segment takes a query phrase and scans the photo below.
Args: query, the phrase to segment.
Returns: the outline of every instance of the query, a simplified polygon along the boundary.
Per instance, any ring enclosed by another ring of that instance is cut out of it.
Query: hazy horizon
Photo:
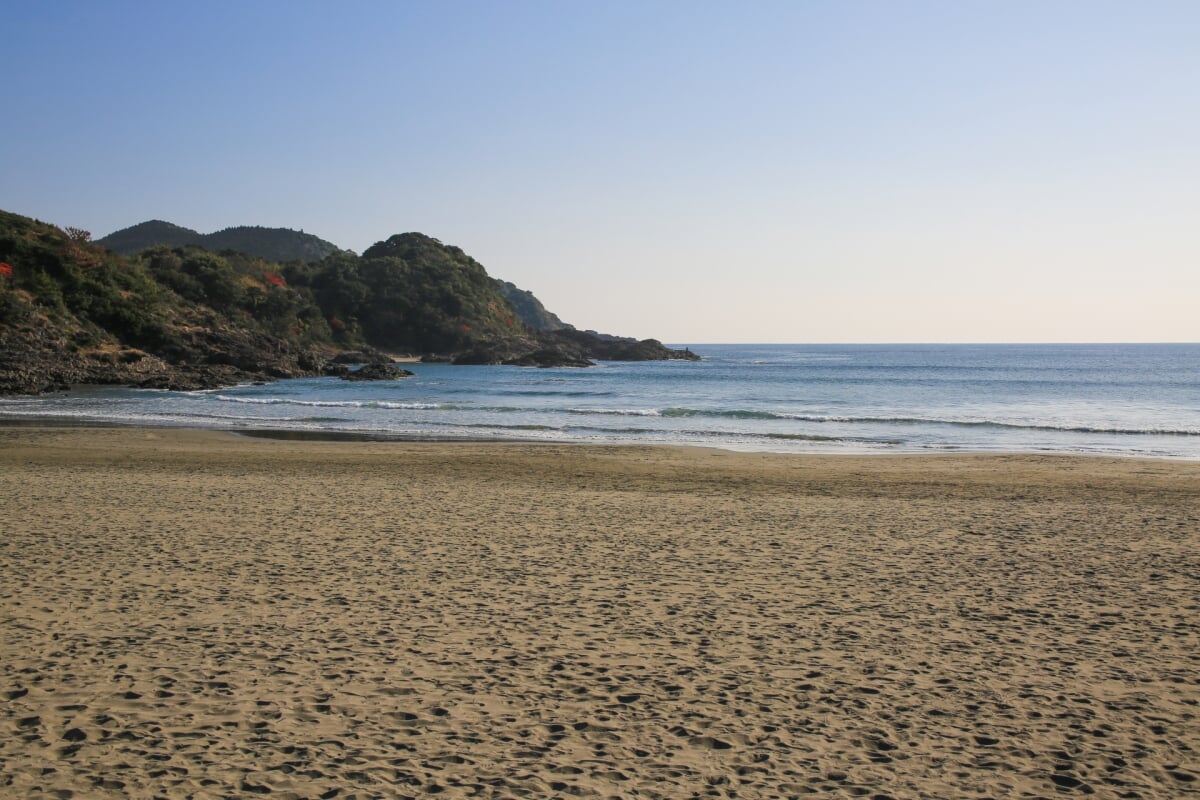
[[[341,5],[267,0],[254,4],[52,3],[8,8],[10,79],[1,94],[10,124],[0,142],[0,208],[103,235],[155,218],[207,233],[240,224],[299,229],[359,252],[397,232],[420,231],[466,251],[494,275],[533,292],[552,311],[578,327],[679,343],[1127,343],[1199,341],[1200,213],[1200,6],[1185,2],[956,4],[843,2],[514,4],[359,2]]]

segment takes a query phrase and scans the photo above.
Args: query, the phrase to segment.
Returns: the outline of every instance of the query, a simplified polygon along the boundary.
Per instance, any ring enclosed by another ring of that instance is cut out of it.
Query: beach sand
[[[189,430],[0,428],[0,710],[0,797],[531,797],[750,798],[1187,797],[1200,791],[1200,463],[1053,456],[812,457],[730,453],[695,449],[488,444],[282,442]]]

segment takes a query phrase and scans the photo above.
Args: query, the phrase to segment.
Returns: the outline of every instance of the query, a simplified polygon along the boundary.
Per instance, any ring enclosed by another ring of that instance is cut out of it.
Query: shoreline
[[[712,443],[674,442],[555,440],[516,437],[448,436],[402,433],[274,428],[238,428],[181,424],[173,425],[73,417],[68,415],[0,415],[0,429],[13,428],[35,429],[40,428],[96,429],[117,428],[133,430],[204,431],[252,438],[282,441],[453,444],[499,444],[555,447],[562,446],[633,448],[679,448],[716,451],[733,454],[778,456],[788,458],[889,458],[1021,456],[1160,461],[1168,463],[1200,464],[1200,457],[1056,450],[913,449],[888,451],[846,450],[841,452],[824,450],[790,451],[732,448]]]
[[[0,655],[0,773],[21,797],[246,795],[367,797],[680,796],[984,797],[1090,792],[1167,799],[1188,794],[1200,778],[1200,632],[1195,565],[1200,562],[1200,464],[1173,460],[1010,454],[785,455],[684,447],[497,443],[279,441],[190,428],[0,426],[1,497]]]

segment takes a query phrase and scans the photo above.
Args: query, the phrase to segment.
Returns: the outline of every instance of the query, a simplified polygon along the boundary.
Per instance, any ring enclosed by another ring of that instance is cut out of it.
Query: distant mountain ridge
[[[312,234],[285,228],[271,228],[259,226],[235,226],[208,234],[160,220],[150,220],[115,232],[96,240],[97,244],[122,255],[131,256],[155,246],[196,246],[215,252],[231,250],[270,261],[284,263],[295,261],[316,262],[342,249]]]

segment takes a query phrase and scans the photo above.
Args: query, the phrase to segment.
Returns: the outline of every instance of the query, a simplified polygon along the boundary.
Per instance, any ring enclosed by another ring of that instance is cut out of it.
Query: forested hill
[[[202,246],[204,235],[197,231],[160,220],[151,220],[117,231],[95,242],[116,253],[127,255],[133,255],[149,247],[162,245],[171,246],[193,245]]]
[[[193,246],[216,252],[229,250],[275,262],[305,261],[314,263],[342,250],[335,245],[311,234],[284,228],[266,228],[258,226],[238,226],[207,234],[160,220],[151,220],[115,232],[96,240],[97,244],[122,255],[133,256],[155,246]],[[546,309],[531,292],[521,289],[509,282],[496,278],[497,287],[521,320],[535,330],[553,331],[574,328]],[[386,243],[378,243],[374,255],[379,255],[379,247]]]
[[[275,262],[305,261],[310,262],[318,261],[339,250],[337,246],[314,235],[285,228],[271,228],[256,226],[238,226],[207,234],[159,220],[152,220],[120,230],[98,239],[96,243],[122,255],[134,255],[148,248],[162,245],[173,246],[192,245],[216,252],[231,250]]]
[[[591,359],[626,360],[694,358],[690,352],[670,350],[655,340],[637,341],[527,323],[484,267],[458,248],[419,233],[398,234],[369,248],[361,257],[337,249],[318,261],[295,260],[284,264],[230,250],[215,253],[190,244],[158,245],[128,257],[91,241],[87,231],[61,228],[0,210],[0,394],[35,393],[81,384],[113,384],[182,389],[208,388],[243,381],[345,373],[344,362],[389,360],[384,351],[461,364],[588,365]]]

